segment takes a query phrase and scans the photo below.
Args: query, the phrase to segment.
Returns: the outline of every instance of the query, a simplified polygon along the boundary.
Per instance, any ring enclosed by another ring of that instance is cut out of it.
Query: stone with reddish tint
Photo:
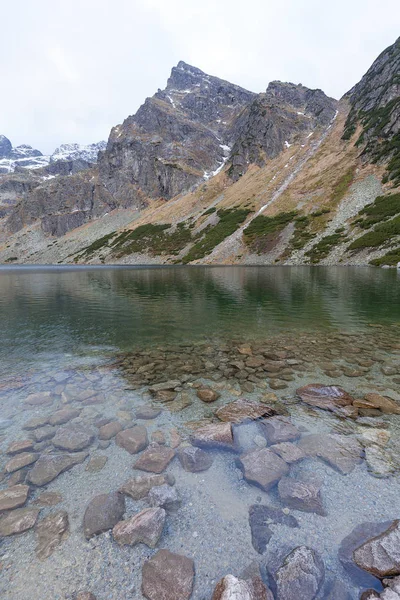
[[[124,429],[121,423],[117,421],[112,421],[100,427],[98,436],[100,440],[109,440],[116,436],[120,432]]]
[[[244,421],[257,420],[264,417],[270,417],[276,414],[275,410],[265,404],[260,403],[244,399],[238,399],[227,404],[219,408],[214,414],[223,422],[229,422],[237,424],[244,422]]]
[[[34,504],[46,507],[53,506],[59,504],[63,499],[61,494],[57,492],[53,492],[49,491],[50,492],[44,492],[32,503]]]
[[[391,577],[400,575],[400,520],[395,520],[387,530],[375,537],[368,540],[359,547],[353,551],[353,556],[354,562],[362,569],[381,579],[385,577]]]
[[[143,405],[145,406],[140,406],[136,411],[134,416],[138,419],[148,420],[155,419],[161,413],[161,409],[160,408],[156,408],[149,406]]]
[[[69,451],[79,451],[88,447],[94,441],[94,434],[90,429],[82,425],[76,424],[70,424],[57,430],[57,432],[52,441],[53,445],[58,448]]]
[[[379,409],[382,413],[389,414],[400,414],[400,405],[392,399],[375,393],[369,393],[365,395],[365,400],[374,408]]]
[[[296,392],[303,402],[311,406],[317,407],[326,410],[330,410],[334,412],[336,409],[352,405],[354,398],[339,386],[329,386],[317,383],[315,384],[311,384],[297,389]]]
[[[270,449],[283,459],[283,460],[289,464],[297,462],[304,459],[306,456],[305,452],[298,446],[290,442],[284,442],[274,445],[270,446],[269,450]]]
[[[31,394],[26,398],[25,403],[31,406],[46,406],[52,404],[54,400],[54,395],[50,392],[42,392],[38,393]]]
[[[244,478],[250,483],[252,483],[267,491],[273,487],[282,477],[288,474],[289,470],[288,464],[273,452],[265,447],[261,449],[249,452],[241,456],[239,463],[243,471]]]
[[[9,455],[15,455],[24,452],[28,452],[33,449],[34,443],[31,439],[27,439],[29,440],[22,440],[11,443],[6,452]]]
[[[195,446],[209,448],[218,448],[230,450],[237,450],[234,441],[231,423],[213,423],[197,428],[190,437],[191,443]]]
[[[147,430],[143,425],[139,425],[119,432],[117,435],[116,440],[116,444],[126,450],[131,454],[136,454],[140,452],[145,449],[148,445],[148,439]]]
[[[38,459],[39,455],[34,453],[22,453],[18,454],[6,463],[5,468],[6,473],[12,473],[16,471],[34,463]]]
[[[27,430],[33,430],[48,424],[48,421],[49,417],[47,416],[41,416],[37,417],[34,417],[25,423],[25,424],[22,428],[22,429]]]
[[[120,522],[115,525],[113,529],[113,537],[120,545],[135,545],[139,543],[143,543],[152,548],[156,546],[161,536],[164,526],[166,514],[164,509],[158,507],[156,508],[149,508],[140,512],[129,519]]]
[[[12,510],[23,506],[27,500],[29,492],[29,486],[25,485],[18,484],[8,488],[8,489],[0,491],[0,511]]]
[[[118,492],[114,492],[107,494],[102,494],[95,497],[91,500],[87,507],[84,515],[83,524],[84,534],[87,539],[111,529],[122,519],[125,511],[125,500],[124,495]]]
[[[27,481],[37,486],[41,486],[45,485],[54,479],[63,472],[68,470],[74,466],[83,462],[88,457],[86,452],[71,454],[45,455],[39,458],[32,469],[28,472]]]
[[[196,393],[198,398],[204,402],[209,403],[216,401],[220,396],[220,394],[211,388],[207,387],[202,388],[198,389]]]
[[[260,422],[261,429],[264,433],[267,440],[270,445],[277,444],[284,442],[291,442],[297,440],[300,436],[299,430],[292,424],[289,418],[281,416],[276,416],[266,419]]]
[[[212,456],[200,448],[192,446],[188,446],[178,450],[177,454],[182,466],[185,471],[194,473],[204,471],[210,468],[213,463],[213,460]]]
[[[299,440],[298,445],[305,453],[309,457],[318,457],[343,474],[348,474],[352,472],[357,464],[362,461],[362,454],[363,450],[361,445],[354,437],[335,434],[312,434],[304,437]]]
[[[160,486],[153,486],[149,492],[148,499],[150,506],[157,507],[161,507],[169,513],[175,512],[180,508],[181,504],[181,500],[175,487],[171,487],[170,485],[164,484]]]
[[[0,518],[0,537],[7,537],[15,534],[22,533],[34,527],[40,513],[40,509],[23,508],[19,508],[14,510]]]
[[[287,477],[283,477],[278,484],[278,493],[283,504],[293,509],[305,512],[312,512],[324,516],[327,514],[323,506],[320,487],[317,486],[311,483],[301,481]]]
[[[229,573],[219,581],[216,586],[211,600],[255,600],[251,587],[246,581],[239,579]]]
[[[148,494],[152,487],[162,485],[169,482],[169,476],[161,474],[159,475],[141,475],[133,478],[126,482],[119,490],[120,492],[129,496],[135,500],[139,500],[145,498]]]
[[[146,449],[134,464],[133,468],[155,473],[162,473],[168,465],[175,455],[175,451],[169,447],[163,446],[153,446]]]
[[[60,511],[48,515],[36,525],[36,532],[38,539],[36,550],[36,553],[39,559],[43,560],[49,557],[62,542],[67,537],[69,525],[68,515],[66,511]]]
[[[158,551],[151,559],[145,562],[142,569],[142,595],[149,600],[189,600],[192,594],[194,579],[194,562],[189,558],[164,549]]]
[[[66,408],[59,410],[52,414],[49,420],[49,424],[54,426],[58,425],[62,425],[79,416],[80,412],[78,409]]]

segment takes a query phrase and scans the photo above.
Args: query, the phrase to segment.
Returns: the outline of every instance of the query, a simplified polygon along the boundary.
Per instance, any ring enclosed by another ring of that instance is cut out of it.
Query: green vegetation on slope
[[[330,197],[331,201],[336,203],[343,199],[344,196],[354,179],[356,167],[352,166],[343,174],[335,184],[332,192]]]
[[[209,225],[201,232],[201,237],[183,258],[182,261],[185,264],[202,258],[211,253],[213,249],[221,243],[224,239],[233,234],[244,221],[251,211],[248,209],[239,209],[233,208],[231,209],[221,209],[216,212],[220,222],[213,226]]]
[[[390,266],[396,266],[400,261],[400,246],[390,251],[385,255],[379,258],[370,261],[370,264],[377,266],[387,265]]]
[[[383,196],[378,196],[373,203],[369,204],[358,213],[362,216],[352,223],[357,225],[363,229],[368,229],[380,222],[394,216],[400,212],[400,193]]]
[[[272,217],[260,215],[253,219],[243,233],[245,242],[252,252],[260,254],[268,251],[269,250],[268,246],[275,240],[277,234],[283,230],[298,215],[297,211],[292,211],[290,212],[282,212]]]
[[[324,237],[305,254],[309,257],[311,263],[317,263],[328,256],[331,250],[336,246],[346,240],[345,236],[341,230],[336,230],[335,233]]]
[[[372,247],[386,246],[391,243],[396,236],[400,235],[400,214],[399,216],[378,225],[374,229],[355,240],[351,243],[348,249],[350,250],[354,250]]]

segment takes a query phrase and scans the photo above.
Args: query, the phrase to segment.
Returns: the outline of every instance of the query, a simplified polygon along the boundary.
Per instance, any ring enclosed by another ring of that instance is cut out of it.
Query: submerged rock
[[[231,423],[217,423],[215,424],[209,424],[201,427],[195,430],[190,437],[190,441],[194,446],[225,449],[230,450],[236,450],[233,435]]]
[[[87,464],[85,470],[92,473],[96,473],[102,470],[106,464],[108,460],[108,457],[104,455],[95,455],[90,458],[90,459]]]
[[[198,398],[204,402],[209,403],[216,401],[220,396],[220,394],[211,388],[205,387],[203,388],[198,389],[196,393]]]
[[[288,477],[283,477],[278,484],[278,491],[282,502],[287,506],[294,509],[306,512],[313,512],[323,516],[327,514],[323,506],[320,488],[313,484],[304,482]]]
[[[145,498],[148,494],[152,487],[162,485],[170,482],[169,476],[162,474],[158,475],[144,475],[135,477],[126,482],[119,490],[122,493],[128,495],[135,500],[139,500]]]
[[[50,492],[44,492],[35,500],[34,500],[33,504],[35,504],[47,507],[49,506],[53,506],[59,504],[63,499],[61,494],[57,492],[53,492],[49,491]]]
[[[14,510],[0,518],[0,537],[5,537],[16,534],[22,533],[34,527],[40,513],[40,509],[23,508],[19,508]]]
[[[352,472],[357,464],[362,461],[362,446],[354,437],[336,434],[311,434],[300,439],[298,443],[299,447],[304,451],[307,456],[320,458],[342,474],[348,474]]]
[[[157,408],[150,406],[143,405],[145,406],[139,406],[135,413],[135,417],[138,419],[148,420],[155,419],[161,412],[161,408]]]
[[[71,424],[57,430],[57,432],[52,441],[53,445],[58,448],[70,451],[79,451],[85,449],[93,442],[94,438],[92,431],[88,429],[88,428],[78,424]]]
[[[181,500],[175,487],[172,487],[166,484],[159,486],[155,486],[150,489],[148,496],[149,504],[154,507],[154,506],[161,507],[168,512],[176,512],[180,508],[181,504]]]
[[[391,524],[389,528],[375,537],[370,539],[354,550],[353,555],[354,562],[361,568],[380,578],[400,575],[400,521],[396,520]]]
[[[212,456],[203,450],[197,447],[192,446],[188,446],[178,450],[177,454],[181,464],[185,471],[190,472],[199,472],[204,471],[210,468],[213,463],[213,460]]]
[[[62,425],[79,416],[80,412],[78,409],[69,408],[65,408],[59,410],[52,414],[49,420],[49,424],[54,426],[58,425]]]
[[[12,443],[11,443],[6,452],[6,454],[10,455],[14,455],[19,454],[23,452],[28,452],[32,450],[34,445],[34,442],[30,439],[26,439],[28,440],[19,440]]]
[[[36,549],[37,556],[42,560],[48,558],[67,536],[69,525],[68,514],[64,511],[60,511],[47,516],[36,525],[36,531],[38,538],[38,543]]]
[[[95,497],[91,500],[87,507],[84,515],[83,524],[84,534],[87,539],[111,529],[122,519],[125,511],[125,499],[122,493],[116,492],[106,494],[102,494]]]
[[[120,432],[124,429],[119,421],[112,421],[103,425],[99,428],[99,432],[98,436],[100,440],[109,440],[116,436]]]
[[[269,447],[270,450],[274,452],[289,464],[297,462],[304,459],[306,456],[305,452],[297,445],[290,442],[281,442],[283,443],[276,444]]]
[[[164,508],[149,508],[142,511],[127,520],[119,522],[113,527],[113,537],[120,545],[134,545],[139,543],[143,543],[152,548],[156,546],[161,536],[164,526],[166,514]]]
[[[70,469],[74,466],[83,462],[88,456],[87,452],[81,452],[83,453],[69,454],[46,455],[39,458],[32,469],[29,472],[27,476],[27,482],[37,486],[41,486],[45,485],[56,478],[61,473]]]
[[[297,389],[296,393],[301,399],[306,404],[326,410],[336,411],[336,409],[345,407],[353,404],[354,398],[339,386],[327,386],[323,384],[315,383]]]
[[[314,600],[317,596],[321,588],[324,581],[325,573],[324,565],[319,555],[313,550],[305,546],[301,546],[294,549],[286,558],[282,566],[277,570],[275,578],[277,590],[277,600]]]
[[[12,510],[20,507],[24,505],[27,500],[29,492],[29,486],[25,485],[18,484],[10,487],[8,489],[0,491],[0,511]]]
[[[392,399],[375,393],[369,393],[364,396],[365,400],[375,408],[378,408],[382,413],[387,414],[400,414],[400,405]]]
[[[395,463],[393,456],[387,451],[376,445],[370,445],[365,448],[365,457],[369,472],[375,477],[384,478],[392,476],[398,467]]]
[[[239,464],[242,468],[244,477],[247,481],[256,485],[267,491],[275,485],[283,476],[288,474],[289,470],[287,463],[274,453],[267,448],[264,448],[252,451],[240,456]]]
[[[156,446],[147,448],[136,461],[133,468],[155,473],[162,473],[168,465],[175,455],[175,450],[165,446]]]
[[[152,558],[144,563],[142,570],[142,595],[149,600],[189,600],[191,596],[194,582],[194,561],[182,555],[175,554],[167,550],[163,549],[158,551]]]
[[[143,426],[139,425],[126,430],[118,432],[116,439],[116,444],[126,450],[131,454],[136,454],[145,449],[148,445],[148,440],[147,429]]]
[[[270,417],[276,414],[276,411],[272,408],[264,404],[244,399],[238,399],[223,406],[216,410],[215,414],[221,421],[238,424],[248,420],[257,420],[264,417]]]
[[[267,440],[270,445],[277,444],[284,442],[289,442],[297,440],[300,436],[300,432],[291,422],[289,418],[281,416],[275,416],[260,422],[261,429],[264,433]]]
[[[281,524],[290,527],[298,527],[298,523],[295,517],[285,514],[281,509],[260,504],[256,504],[249,507],[249,521],[252,539],[252,544],[254,548],[259,554],[263,554],[273,534],[273,532],[270,525],[277,524]]]
[[[12,473],[21,469],[29,465],[30,465],[38,460],[39,456],[38,454],[32,453],[23,452],[23,453],[18,454],[9,460],[6,464],[4,468],[6,473]]]
[[[230,574],[224,577],[223,579],[218,582],[213,594],[212,600],[255,600],[251,588],[247,582],[237,578]]]

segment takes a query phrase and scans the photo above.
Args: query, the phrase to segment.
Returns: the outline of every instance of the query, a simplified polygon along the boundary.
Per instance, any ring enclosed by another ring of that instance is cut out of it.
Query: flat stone
[[[37,443],[38,442],[39,443],[43,441],[48,440],[54,437],[56,433],[57,429],[54,427],[49,425],[45,425],[45,426],[38,428],[34,431],[33,435]]]
[[[49,424],[55,426],[62,425],[79,416],[80,412],[78,409],[69,408],[65,408],[59,410],[52,414],[49,420]]]
[[[29,486],[20,484],[12,486],[5,490],[0,490],[0,511],[12,510],[18,508],[22,506],[26,503],[28,497],[29,491]]]
[[[247,453],[241,456],[239,462],[243,471],[244,478],[249,482],[258,486],[267,491],[273,487],[279,480],[289,472],[289,467],[282,459],[273,452],[266,448],[262,448]]]
[[[224,422],[229,422],[237,424],[247,421],[256,420],[266,417],[270,417],[276,414],[276,411],[272,408],[264,404],[244,399],[238,399],[227,404],[217,409],[215,413],[218,419]]]
[[[120,492],[129,496],[135,500],[139,500],[145,498],[148,494],[152,487],[162,485],[169,482],[168,476],[163,474],[158,475],[143,475],[135,477],[126,482],[119,490]]]
[[[342,541],[339,547],[338,553],[339,561],[352,578],[354,582],[358,587],[365,588],[371,587],[379,589],[380,581],[374,576],[368,572],[362,569],[354,562],[353,555],[354,551],[369,540],[378,536],[387,530],[392,525],[391,521],[372,523],[371,522],[363,523],[355,527]]]
[[[276,453],[279,456],[287,463],[289,464],[297,462],[305,458],[307,456],[302,449],[297,445],[290,442],[281,442],[283,443],[276,444],[269,447],[269,449]]]
[[[151,441],[157,444],[161,445],[165,445],[166,443],[166,438],[164,432],[160,430],[156,430],[151,433]]]
[[[145,562],[142,569],[142,595],[149,600],[189,600],[192,594],[194,579],[194,561],[184,556],[173,553],[165,549],[158,551],[151,559]]]
[[[162,473],[168,465],[175,455],[175,451],[169,447],[163,446],[156,446],[154,447],[148,447],[134,463],[134,468],[155,473]]]
[[[75,465],[82,463],[89,455],[85,452],[69,455],[71,454],[45,455],[39,458],[28,474],[27,478],[27,482],[37,486],[41,486],[45,485],[56,478],[60,474],[70,469]]]
[[[33,501],[33,504],[47,507],[56,505],[60,503],[63,499],[61,494],[57,492],[53,492],[49,491],[47,492],[43,492],[38,498]]]
[[[14,455],[18,454],[22,452],[28,452],[33,449],[34,443],[31,439],[26,439],[28,440],[19,440],[11,443],[8,448],[6,452],[6,454],[10,455]]]
[[[278,569],[276,574],[277,600],[314,600],[317,596],[321,588],[324,581],[325,573],[324,565],[319,555],[313,550],[305,546],[299,546],[292,551],[286,558],[282,566]]]
[[[249,507],[249,523],[251,531],[252,540],[252,544],[254,548],[259,554],[263,554],[273,534],[273,531],[269,525],[280,524],[293,528],[298,527],[298,523],[295,517],[285,514],[281,509],[260,504],[256,504]]]
[[[297,389],[296,394],[300,397],[302,401],[308,405],[335,412],[336,409],[348,406],[353,404],[354,398],[339,386],[327,386],[323,384],[315,383]]]
[[[48,421],[49,417],[47,416],[40,416],[38,417],[34,417],[25,423],[25,425],[21,428],[24,430],[33,430],[48,424]]]
[[[218,582],[213,593],[212,600],[254,600],[254,596],[251,588],[246,581],[239,579],[232,575],[228,574]]]
[[[322,516],[326,516],[326,512],[323,505],[320,488],[312,483],[308,483],[284,476],[278,483],[278,493],[283,504],[293,509],[305,512],[313,512]]]
[[[354,437],[335,434],[311,434],[300,439],[298,443],[299,447],[304,451],[307,456],[320,458],[342,474],[348,474],[352,472],[357,464],[362,461],[362,446]]]
[[[364,428],[360,428],[361,430],[361,435],[359,438],[360,442],[365,446],[377,445],[381,447],[386,447],[390,441],[391,435],[389,431],[382,429],[374,428],[370,428],[366,430]]]
[[[393,456],[387,451],[377,445],[370,445],[365,448],[365,458],[369,472],[375,477],[380,478],[385,478],[393,476],[397,469],[397,465],[395,464]]]
[[[248,344],[244,344],[242,345],[237,347],[237,352],[238,350],[239,354],[246,356],[250,356],[253,354],[251,346]]]
[[[382,413],[389,414],[400,414],[400,405],[392,399],[375,393],[369,393],[364,396],[365,400],[375,408],[378,408]]]
[[[54,400],[54,395],[50,392],[42,392],[38,393],[31,394],[25,399],[25,403],[31,406],[46,406],[52,404]]]
[[[269,385],[271,389],[276,390],[282,390],[287,388],[288,386],[284,381],[277,379],[270,379],[269,381]]]
[[[18,454],[7,462],[5,466],[5,473],[12,473],[27,466],[32,464],[38,460],[39,455],[35,453],[27,453],[23,452],[25,453]]]
[[[261,429],[270,445],[293,441],[297,440],[300,436],[299,430],[293,425],[288,417],[280,416],[274,416],[260,422]]]
[[[62,542],[67,537],[69,525],[68,514],[64,511],[60,511],[48,515],[36,525],[36,532],[38,539],[36,550],[36,553],[39,559],[43,560],[49,557]]]
[[[0,518],[0,537],[5,537],[24,532],[34,527],[40,513],[40,509],[23,508],[19,508],[14,510]]]
[[[114,492],[107,494],[103,494],[96,496],[91,500],[86,509],[83,520],[83,527],[86,540],[94,536],[109,530],[113,528],[123,517],[125,510],[125,500],[124,495],[118,492]]]
[[[170,380],[165,382],[164,382],[153,385],[149,387],[149,391],[151,394],[155,394],[160,391],[167,390],[173,390],[181,385],[181,382],[178,380]]]
[[[135,417],[138,419],[148,420],[155,419],[161,413],[161,409],[160,408],[156,408],[149,406],[144,405],[138,408],[135,413]]]
[[[90,459],[87,464],[85,470],[92,473],[96,473],[102,470],[106,464],[108,460],[108,457],[104,455],[95,455],[90,458]]]
[[[166,484],[162,484],[161,486],[155,486],[151,488],[148,495],[148,499],[150,506],[155,507],[160,507],[169,513],[176,512],[180,508],[181,504],[181,500],[175,488],[170,486]]]
[[[127,520],[117,523],[113,529],[113,537],[120,545],[135,545],[139,543],[143,543],[152,548],[156,546],[161,536],[164,526],[166,516],[165,509],[156,507],[158,508],[149,508],[142,511]]]
[[[231,423],[217,423],[215,424],[210,424],[197,428],[190,437],[191,443],[195,446],[209,448],[217,448],[231,450],[236,450],[233,435]]]
[[[91,430],[84,426],[79,424],[71,424],[58,429],[56,434],[54,437],[52,442],[55,447],[65,450],[72,451],[80,451],[90,446],[94,439],[94,435]]]
[[[109,440],[116,436],[120,432],[124,429],[122,425],[119,421],[112,421],[100,427],[98,436],[100,440]]]
[[[353,555],[354,562],[361,568],[366,571],[379,578],[396,576],[400,575],[400,521],[396,519],[387,530],[377,536],[370,539],[354,550]]]
[[[209,403],[216,401],[220,396],[220,394],[216,391],[212,389],[207,387],[203,387],[203,388],[198,389],[196,393],[197,397],[204,402]]]
[[[167,408],[169,412],[176,413],[182,411],[193,404],[193,402],[189,394],[185,392],[180,392],[177,396],[172,402],[169,402]]]
[[[154,395],[155,399],[160,402],[165,403],[169,403],[175,400],[177,396],[177,392],[176,392],[172,390],[158,390]]]
[[[213,463],[213,459],[212,456],[203,450],[197,447],[192,446],[188,446],[178,450],[177,454],[181,464],[185,471],[194,473],[204,471],[210,468]]]
[[[148,439],[147,430],[143,425],[139,425],[119,432],[117,435],[116,440],[116,444],[126,450],[131,454],[136,454],[140,452],[145,449],[148,445]]]

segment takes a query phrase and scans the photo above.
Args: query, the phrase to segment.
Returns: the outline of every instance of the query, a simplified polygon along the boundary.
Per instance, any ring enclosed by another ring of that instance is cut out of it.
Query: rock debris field
[[[400,328],[376,326],[354,334],[335,332],[279,334],[266,340],[234,340],[151,347],[116,355],[106,351],[100,356],[49,356],[34,367],[4,374],[0,379],[0,597],[5,600],[227,600],[400,599]]]

